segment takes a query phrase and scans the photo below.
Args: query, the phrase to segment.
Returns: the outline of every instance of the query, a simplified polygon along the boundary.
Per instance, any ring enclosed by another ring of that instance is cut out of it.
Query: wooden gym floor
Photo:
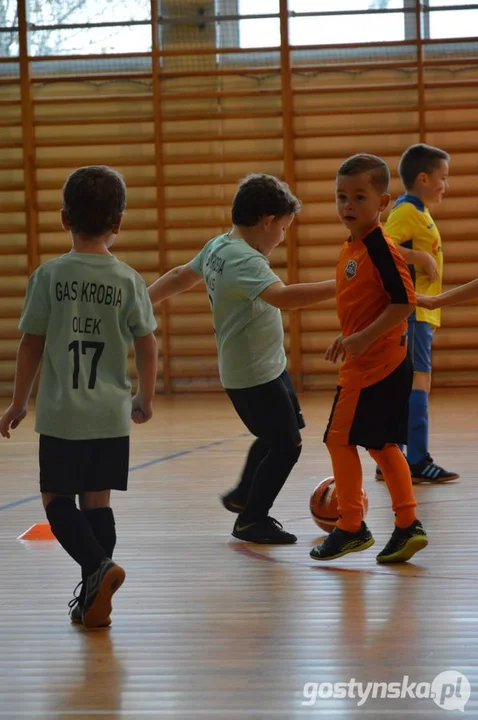
[[[319,480],[330,474],[329,460],[321,439],[333,394],[307,394],[301,399],[306,419],[303,454],[272,513],[300,538],[296,547],[247,546],[230,537],[233,518],[218,503],[218,494],[233,485],[250,440],[224,395],[159,397],[153,422],[133,429],[130,490],[113,498],[119,538],[115,557],[127,570],[127,580],[115,598],[112,628],[89,632],[69,624],[67,605],[79,576],[76,566],[55,541],[20,541],[15,538],[44,517],[37,490],[37,440],[30,415],[11,440],[0,442],[0,716],[8,718],[104,718],[108,720],[151,718],[283,719],[310,718],[452,718],[450,707],[467,701],[466,683],[442,686],[442,707],[429,698],[373,696],[360,706],[352,685],[346,698],[326,698],[335,683],[399,682],[420,683],[422,695],[439,673],[458,670],[472,686],[464,717],[478,718],[478,613],[477,486],[478,390],[434,391],[431,403],[432,451],[437,461],[461,473],[460,481],[443,486],[417,486],[419,514],[430,535],[430,546],[406,566],[385,567],[375,564],[375,553],[386,543],[393,524],[386,486],[373,480],[373,462],[364,454],[365,485],[370,501],[368,521],[377,541],[373,548],[326,565],[311,561],[307,552],[322,534],[309,517],[308,497]],[[325,683],[314,703],[314,685],[307,685],[308,702],[302,691],[307,683]]]

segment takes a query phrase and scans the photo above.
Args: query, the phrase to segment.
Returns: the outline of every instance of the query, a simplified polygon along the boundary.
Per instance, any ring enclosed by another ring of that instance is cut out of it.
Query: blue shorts
[[[433,328],[431,324],[423,321],[417,321],[414,313],[408,317],[408,344],[410,356],[412,360],[414,372],[418,372],[431,373],[432,368],[431,361],[431,350],[433,334]]]

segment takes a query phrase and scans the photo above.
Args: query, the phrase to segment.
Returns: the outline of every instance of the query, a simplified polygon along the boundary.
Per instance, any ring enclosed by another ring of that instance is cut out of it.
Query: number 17
[[[81,341],[81,351],[82,355],[85,355],[87,350],[91,349],[95,350],[92,360],[88,385],[88,389],[94,389],[95,387],[97,376],[97,366],[104,349],[105,342]],[[71,342],[68,347],[69,352],[73,351],[73,389],[78,389],[79,385],[80,359],[79,347],[80,342],[76,340]]]

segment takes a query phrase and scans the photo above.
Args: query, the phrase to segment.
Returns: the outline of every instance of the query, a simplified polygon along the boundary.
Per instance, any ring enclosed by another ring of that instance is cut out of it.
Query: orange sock
[[[363,518],[362,491],[362,485],[363,477],[361,464],[356,446],[344,446],[326,445],[331,457],[335,482],[340,518],[337,523],[337,527],[348,532],[355,532],[360,529]]]
[[[415,511],[416,505],[408,462],[397,445],[390,444],[385,446],[382,450],[375,450],[369,449],[368,452],[381,469],[383,473],[392,501],[392,507],[395,514],[395,524],[399,527],[404,528],[409,526],[417,519]]]

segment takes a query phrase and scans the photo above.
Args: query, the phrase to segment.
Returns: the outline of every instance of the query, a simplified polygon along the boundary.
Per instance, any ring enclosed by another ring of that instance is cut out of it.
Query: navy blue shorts
[[[414,372],[418,372],[431,373],[432,368],[431,359],[431,353],[433,333],[433,328],[430,323],[416,320],[414,312],[408,319],[408,342],[409,352],[413,365]]]

